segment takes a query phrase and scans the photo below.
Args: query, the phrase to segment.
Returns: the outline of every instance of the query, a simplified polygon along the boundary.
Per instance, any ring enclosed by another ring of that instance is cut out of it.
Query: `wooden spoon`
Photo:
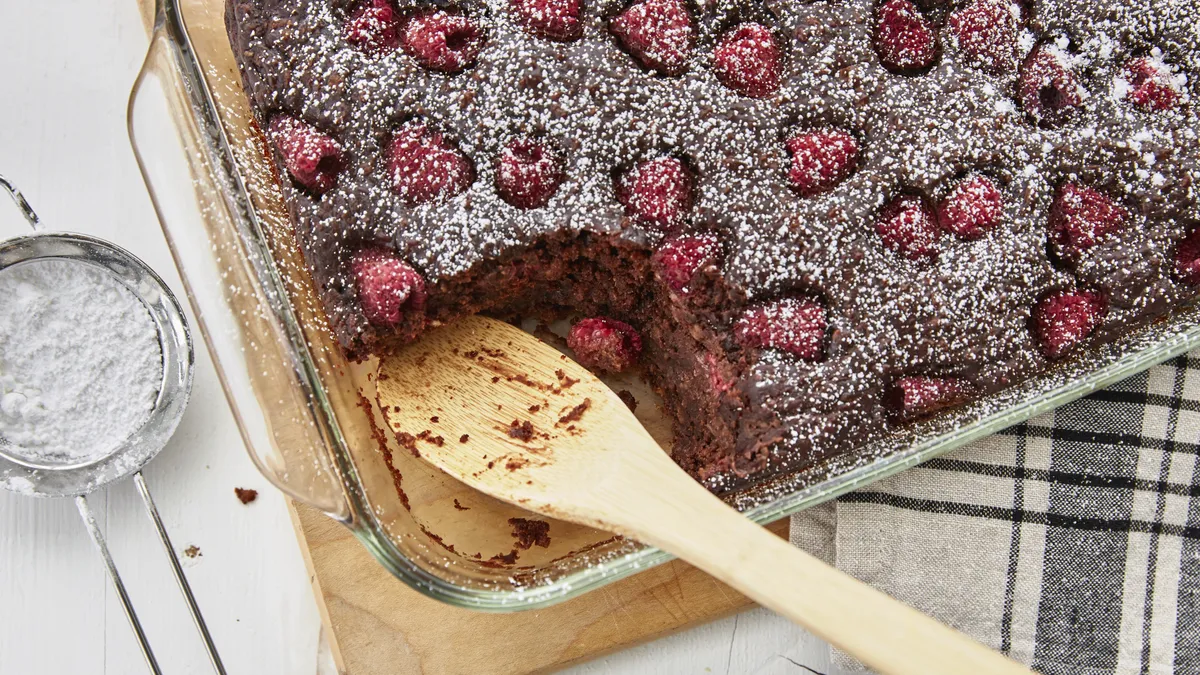
[[[380,406],[401,442],[446,473],[487,494],[543,515],[618,533],[672,553],[851,654],[881,673],[899,675],[979,675],[1031,672],[1024,667],[816,559],[753,523],[712,495],[677,466],[652,439],[621,400],[595,376],[547,344],[509,324],[473,316],[434,330],[381,364],[377,381]]]

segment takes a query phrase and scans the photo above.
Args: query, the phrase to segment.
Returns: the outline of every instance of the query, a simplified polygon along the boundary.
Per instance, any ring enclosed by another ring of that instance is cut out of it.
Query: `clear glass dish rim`
[[[986,436],[1046,412],[1200,346],[1200,325],[1195,324],[1139,350],[1134,351],[1077,379],[980,418],[950,432],[929,437],[900,450],[745,511],[748,518],[763,524],[781,519],[887,477]],[[381,565],[411,588],[448,604],[480,611],[503,612],[540,608],[561,602],[675,558],[660,550],[647,547],[566,575],[550,584],[510,591],[474,589],[452,584],[426,571],[395,548],[367,502],[351,457],[343,446],[344,440],[338,432],[329,447],[338,465],[342,486],[351,509],[351,518],[343,522]],[[189,96],[192,105],[203,109],[191,111],[199,128],[209,127],[201,120],[215,120],[220,143],[228,142],[199,58],[191,44],[179,0],[167,0],[166,25],[158,27],[175,51],[177,75],[199,95]],[[226,173],[224,183],[242,192],[241,199],[252,210],[254,202],[244,193],[243,182],[231,173],[238,171],[231,153],[228,162],[209,156],[208,169]],[[340,429],[336,413],[330,407],[328,397],[318,390],[312,402],[335,433]],[[312,374],[318,370],[307,350],[296,350],[297,360]],[[259,279],[279,289],[287,286],[273,265],[269,267],[270,279]],[[283,302],[291,315],[291,299],[282,292]],[[208,154],[221,149],[204,142]],[[321,387],[320,379],[312,379],[316,386]]]

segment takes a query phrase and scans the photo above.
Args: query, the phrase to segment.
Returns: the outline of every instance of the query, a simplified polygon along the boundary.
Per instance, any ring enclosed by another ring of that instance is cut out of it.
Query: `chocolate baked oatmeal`
[[[582,363],[605,371],[641,365],[676,422],[675,460],[714,487],[841,453],[920,418],[1019,382],[1193,300],[1200,281],[1196,172],[1199,124],[1192,104],[1200,11],[1191,0],[923,0],[716,0],[502,0],[435,3],[385,0],[230,0],[226,23],[252,107],[280,169],[286,203],[334,333],[351,358],[386,353],[434,326],[473,313],[583,316],[568,336]]]

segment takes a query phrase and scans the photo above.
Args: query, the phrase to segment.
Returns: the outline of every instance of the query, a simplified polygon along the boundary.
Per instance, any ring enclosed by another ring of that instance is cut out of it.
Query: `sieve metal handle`
[[[142,472],[138,471],[134,476],[134,480],[169,558],[175,579],[186,601],[193,620],[202,638],[213,668],[220,675],[226,675],[223,665],[175,551],[149,490]],[[102,533],[83,494],[75,498],[77,507],[92,541],[100,554],[109,576],[121,602],[125,614],[133,630],[147,664],[154,675],[161,675],[161,670],[153,653]]]
[[[130,599],[126,591],[114,561],[110,553],[103,535],[91,511],[84,495],[78,495],[75,499],[76,505],[92,541],[99,552],[105,564],[108,575],[118,595],[127,618],[136,636],[139,646],[150,669],[155,675],[161,675],[161,671],[155,658]]]
[[[7,191],[34,231],[38,231],[42,229],[41,223],[39,218],[23,195],[9,179],[0,173],[0,187],[2,187]]]
[[[214,670],[221,675],[227,675],[210,633],[181,566],[177,555],[160,517],[142,472],[138,471],[134,476],[134,480],[141,495],[146,509],[154,524],[160,539],[167,553],[176,582],[184,596],[194,623],[201,636]]]

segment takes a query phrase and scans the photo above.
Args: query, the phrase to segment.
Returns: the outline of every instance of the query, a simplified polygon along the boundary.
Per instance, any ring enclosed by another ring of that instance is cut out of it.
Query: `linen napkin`
[[[1200,373],[1199,350],[1030,421],[793,518],[791,541],[835,563],[839,568],[1047,675],[1200,674]],[[846,673],[869,672],[836,649],[833,662]]]

